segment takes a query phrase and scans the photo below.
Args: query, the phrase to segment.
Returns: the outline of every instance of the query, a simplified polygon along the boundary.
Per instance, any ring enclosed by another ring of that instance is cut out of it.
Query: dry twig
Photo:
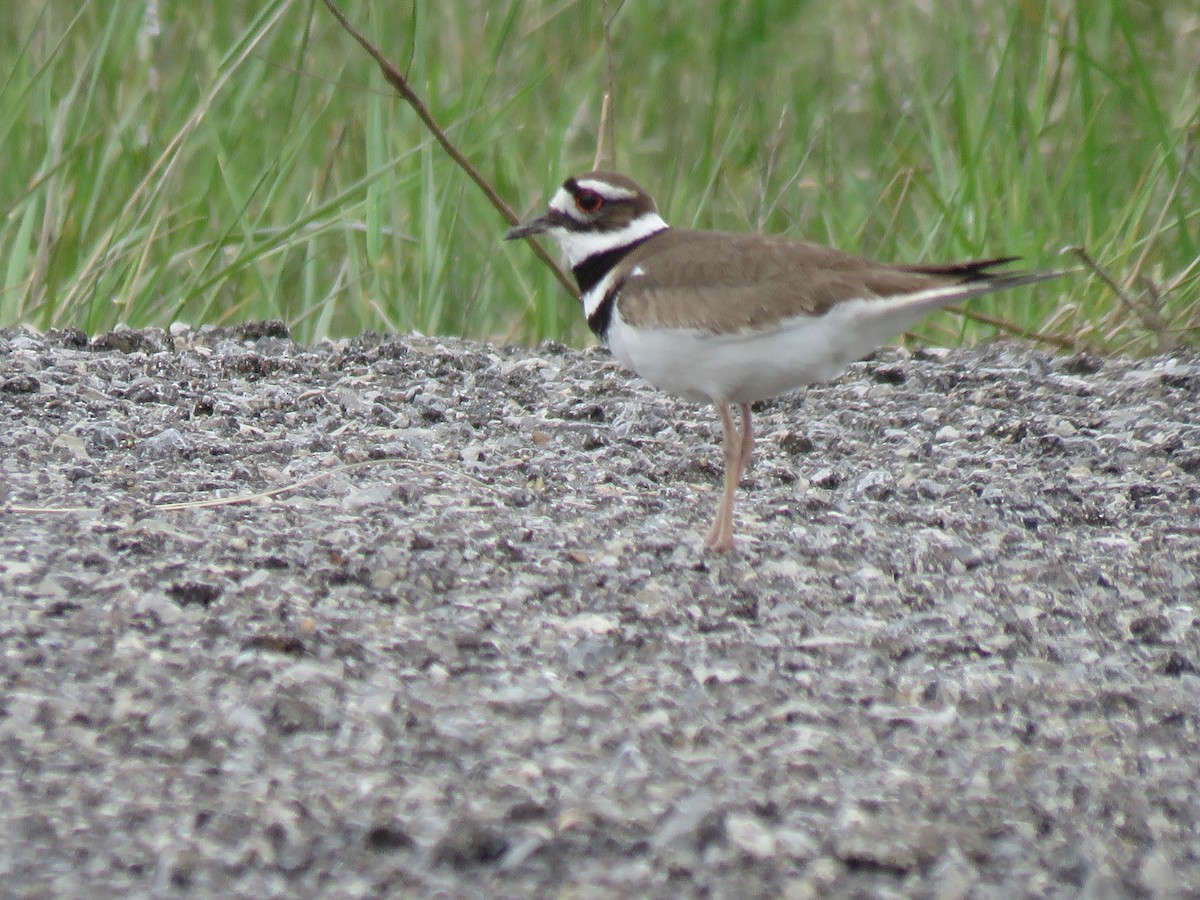
[[[390,463],[415,468],[421,468],[468,480],[490,491],[497,491],[495,487],[464,472],[430,462],[394,457],[384,457],[339,465],[278,487],[255,493],[201,500],[151,504],[150,508],[158,512],[178,511],[239,505],[257,502],[295,491],[331,476],[365,467]],[[97,511],[92,507],[81,506],[71,507],[43,507],[6,504],[0,507],[3,512],[24,515],[54,515],[77,514]]]
[[[1069,248],[1084,264],[1097,277],[1111,290],[1118,299],[1142,324],[1154,337],[1160,350],[1167,348],[1171,340],[1168,326],[1158,312],[1134,297],[1115,281],[1112,275],[1097,262],[1083,246]]]
[[[601,116],[597,136],[597,147],[592,169],[610,168],[617,169],[617,148],[613,110],[615,103],[615,67],[611,29],[612,21],[620,7],[610,15],[608,0],[602,0],[601,12],[606,79],[606,85],[602,103]]]
[[[355,28],[332,0],[324,0],[325,5],[346,31],[356,40],[378,65],[383,75],[405,102],[411,106],[426,127],[449,156],[466,174],[510,225],[519,224],[520,218],[453,142],[437,122],[429,108],[411,86],[403,73],[393,64],[360,32]],[[578,291],[573,281],[550,256],[543,246],[533,241],[534,252],[554,273],[557,279],[572,296],[578,298]]]
[[[1068,337],[1040,332],[1024,328],[1013,323],[958,306],[946,307],[946,311],[959,315],[967,319],[994,327],[999,331],[1028,340],[1048,344],[1062,349],[1075,351],[1080,350],[1077,342]]]

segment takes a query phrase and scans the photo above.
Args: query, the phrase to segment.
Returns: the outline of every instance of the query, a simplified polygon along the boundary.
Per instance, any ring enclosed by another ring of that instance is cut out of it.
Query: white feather
[[[748,403],[772,397],[811,383],[828,380],[922,318],[930,310],[962,295],[962,286],[954,285],[888,299],[861,299],[842,302],[822,316],[793,316],[768,329],[727,334],[691,329],[632,329],[621,317],[618,301],[607,334],[608,347],[617,359],[658,388],[697,402]]]
[[[590,319],[599,307],[610,288],[616,275],[616,267],[607,272],[602,279],[581,297],[585,318]]]
[[[623,229],[615,231],[573,231],[559,227],[550,229],[549,234],[559,245],[570,267],[574,267],[588,258],[634,242],[666,229],[668,224],[656,213],[647,212],[630,221]],[[551,204],[553,208],[572,216],[573,200],[561,188]],[[571,207],[564,207],[557,205],[564,194]]]
[[[610,200],[632,199],[638,195],[635,191],[615,185],[605,181],[590,179],[578,179],[576,183],[580,188],[593,191]]]

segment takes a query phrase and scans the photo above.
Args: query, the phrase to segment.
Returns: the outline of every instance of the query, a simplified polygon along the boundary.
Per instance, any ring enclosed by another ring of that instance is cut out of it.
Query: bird
[[[1004,269],[1020,257],[1007,256],[939,264],[895,264],[875,261],[831,247],[783,236],[669,227],[651,195],[632,178],[616,172],[594,171],[567,178],[553,195],[544,214],[508,229],[505,241],[545,235],[556,241],[576,280],[588,326],[619,362],[659,389],[688,400],[714,405],[723,430],[724,488],[704,544],[712,552],[733,551],[735,544],[733,517],[736,490],[750,464],[754,443],[750,405],[835,376],[938,308],[985,294],[1060,277],[1064,271]]]

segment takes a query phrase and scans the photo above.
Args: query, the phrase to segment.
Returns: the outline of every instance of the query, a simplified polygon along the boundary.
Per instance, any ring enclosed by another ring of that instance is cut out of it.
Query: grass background
[[[1200,10],[1193,0],[965,0],[937,3],[866,0],[697,0],[677,4],[583,0],[457,0],[453,3],[341,0],[341,8],[406,74],[456,143],[521,213],[538,210],[565,175],[592,167],[603,91],[612,86],[614,164],[652,188],[668,220],[681,225],[784,232],[899,261],[1017,253],[1037,264],[1062,265],[1061,247],[1084,246],[1115,283],[1090,274],[977,302],[971,307],[1011,325],[1104,351],[1148,352],[1200,339]],[[447,158],[319,1],[227,2],[33,0],[14,4],[0,29],[0,325],[76,326],[93,333],[113,327],[283,318],[302,341],[375,329],[461,334],[507,340],[587,340],[577,307],[526,247],[500,242],[506,223]],[[923,338],[948,343],[986,338],[994,329],[944,312],[921,328]]]

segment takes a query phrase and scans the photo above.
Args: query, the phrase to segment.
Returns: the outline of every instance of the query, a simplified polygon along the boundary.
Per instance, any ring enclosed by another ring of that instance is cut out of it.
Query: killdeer
[[[877,262],[820,245],[776,236],[671,228],[659,214],[653,198],[632,179],[616,173],[595,171],[567,179],[551,200],[546,214],[508,230],[506,241],[546,233],[558,243],[577,280],[588,325],[620,362],[660,389],[690,400],[715,404],[723,428],[724,490],[705,542],[709,550],[724,551],[734,548],[733,509],[736,489],[750,461],[754,442],[750,404],[834,376],[937,308],[993,291],[1027,285],[1061,275],[1058,271],[995,271],[1016,256],[931,265],[900,265]],[[740,409],[740,426],[734,422],[733,405]]]

